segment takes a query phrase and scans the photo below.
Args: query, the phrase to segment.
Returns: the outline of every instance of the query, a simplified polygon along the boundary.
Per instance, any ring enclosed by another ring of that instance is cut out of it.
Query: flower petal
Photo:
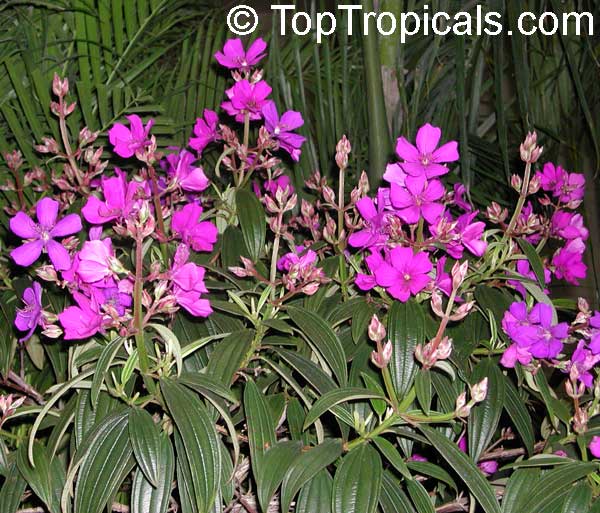
[[[59,221],[50,232],[51,237],[63,237],[69,235],[74,234],[82,230],[82,224],[79,215],[75,214],[69,214]]]
[[[39,232],[38,232],[36,223],[27,215],[23,212],[18,212],[14,217],[10,219],[10,230],[18,236],[24,239],[31,239],[39,237]]]
[[[68,270],[71,266],[71,259],[69,254],[66,248],[61,244],[57,242],[50,238],[46,245],[47,252],[50,259],[55,268],[60,271],[64,270]]]
[[[49,229],[55,225],[57,218],[59,207],[59,202],[52,199],[48,197],[45,197],[38,202],[36,208],[38,223],[42,226]]]
[[[27,267],[36,261],[40,256],[44,243],[40,239],[26,243],[12,250],[10,254],[14,261],[20,266]]]
[[[416,138],[416,145],[420,153],[424,155],[432,154],[438,145],[441,135],[441,129],[433,126],[431,124],[427,123],[418,130]]]

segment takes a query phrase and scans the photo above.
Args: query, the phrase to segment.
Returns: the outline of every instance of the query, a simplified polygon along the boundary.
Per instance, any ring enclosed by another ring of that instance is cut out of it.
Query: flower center
[[[403,279],[408,282],[409,281],[411,280],[411,275],[407,273],[406,272],[403,276]]]
[[[432,158],[431,154],[426,154],[421,156],[421,162],[423,166],[427,166],[431,163],[432,159]]]

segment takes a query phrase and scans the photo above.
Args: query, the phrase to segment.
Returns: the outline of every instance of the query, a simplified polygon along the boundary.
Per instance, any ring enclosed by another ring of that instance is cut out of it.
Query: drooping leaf
[[[331,513],[332,502],[333,479],[326,469],[322,469],[307,483],[301,488],[296,504],[296,513]]]
[[[343,458],[335,473],[333,485],[333,513],[375,513],[378,504],[383,470],[380,456],[370,445],[364,444],[349,452]]]
[[[505,397],[504,406],[516,428],[524,443],[529,455],[533,455],[534,435],[531,418],[524,403],[518,394],[517,390],[510,379],[505,378]]]
[[[294,462],[302,447],[302,442],[298,441],[283,441],[277,443],[265,452],[262,464],[258,473],[257,480],[257,492],[259,503],[265,512],[275,492],[282,481],[287,471]]]
[[[15,513],[21,503],[22,496],[25,491],[27,484],[17,467],[16,463],[13,463],[9,466],[7,475],[0,489],[0,511],[8,513]]]
[[[421,483],[415,480],[407,481],[407,486],[408,492],[416,508],[419,513],[435,513],[435,509],[428,494],[426,490]]]
[[[130,440],[137,463],[147,479],[154,487],[158,486],[161,470],[159,464],[159,455],[161,447],[161,442],[160,431],[149,413],[140,408],[132,408],[129,413],[129,420],[128,424]]]
[[[275,421],[264,397],[259,390],[254,382],[250,381],[246,383],[244,391],[244,407],[248,429],[248,435],[252,465],[252,469],[257,479],[261,472],[265,453],[269,448],[274,446],[276,442],[275,427]]]
[[[236,203],[239,222],[245,244],[248,251],[253,261],[257,261],[261,254],[265,242],[266,232],[266,226],[265,211],[263,206],[254,193],[246,189],[238,189],[236,195]]]

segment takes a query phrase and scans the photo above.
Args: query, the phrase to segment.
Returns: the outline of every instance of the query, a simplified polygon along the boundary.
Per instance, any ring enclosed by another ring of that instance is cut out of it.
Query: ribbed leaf
[[[178,379],[179,382],[201,394],[205,395],[206,393],[215,394],[233,403],[237,403],[238,402],[236,398],[227,387],[210,376],[196,372],[184,372]]]
[[[516,428],[524,443],[529,455],[533,454],[534,436],[531,418],[524,403],[519,395],[517,390],[510,379],[505,378],[505,397],[504,406]]]
[[[342,445],[340,440],[332,439],[328,439],[319,445],[301,453],[296,459],[286,474],[281,487],[281,505],[282,511],[289,511],[291,502],[302,486],[312,478],[320,471],[335,461],[340,455],[342,451]]]
[[[500,509],[493,490],[483,475],[470,458],[459,450],[456,445],[438,431],[428,426],[422,425],[419,428],[440,454],[457,473],[468,487],[470,491],[478,501],[483,510],[487,513],[500,513]]]
[[[589,509],[592,496],[592,490],[587,483],[582,482],[572,488],[565,501],[562,508],[561,513],[584,513],[590,510]]]
[[[539,469],[518,469],[510,476],[502,500],[502,513],[518,513],[525,510],[521,508],[526,501],[530,490],[532,490],[539,477],[540,473]]]
[[[191,481],[185,485],[190,491],[190,497],[199,513],[209,513],[217,496],[222,469],[219,439],[213,422],[205,406],[198,396],[181,384],[165,378],[161,383],[161,390],[165,398],[166,403],[173,418],[185,452],[181,453],[178,448],[177,458],[185,461],[190,470]]]
[[[0,489],[0,510],[4,513],[15,513],[21,503],[21,499],[27,485],[27,483],[23,478],[17,467],[16,463],[14,463],[8,467],[8,473]]]
[[[156,458],[157,465],[160,470],[156,486],[153,486],[146,478],[144,474],[141,470],[137,470],[133,479],[131,495],[131,513],[166,513],[170,504],[169,497],[170,499],[171,486],[174,476],[175,460],[173,448],[171,442],[166,434],[161,434]]]
[[[27,456],[27,446],[23,445],[18,452],[17,459],[17,465],[19,470],[33,491],[46,505],[51,513],[60,513],[60,503],[61,493],[65,483],[66,476],[61,462],[57,459],[50,460],[46,448],[39,443],[35,443],[33,449],[34,466],[31,465]]]
[[[545,289],[545,284],[544,267],[539,255],[531,244],[522,238],[517,238],[517,241],[521,249],[529,262],[538,282],[539,286],[543,289]]]
[[[399,482],[392,474],[389,470],[383,471],[383,477],[379,501],[383,513],[416,513],[409,498],[404,492]]]
[[[85,444],[82,448],[85,452],[79,472],[75,492],[75,513],[100,513],[116,493],[124,478],[134,465],[134,460],[127,427],[128,421],[128,410],[123,410],[104,419],[97,429],[91,433]]]
[[[407,481],[407,488],[410,496],[419,513],[435,513],[435,509],[427,492],[421,483],[412,479],[411,481]]]
[[[376,450],[369,445],[364,444],[349,452],[342,460],[335,473],[333,485],[333,513],[375,513],[378,504],[383,470],[380,457]]]
[[[302,487],[297,500],[295,513],[331,513],[332,501],[333,479],[327,470],[323,469],[316,474],[307,484]]]
[[[348,376],[344,350],[337,336],[325,321],[319,315],[300,307],[290,306],[287,311],[293,321],[307,337],[314,351],[321,354],[342,386],[347,383]]]
[[[474,369],[470,379],[472,385],[479,383],[483,378],[488,377],[488,385],[486,398],[475,406],[472,409],[468,419],[468,448],[470,456],[477,461],[491,440],[497,428],[504,404],[504,387],[505,379],[496,362],[488,358],[481,361]]]
[[[265,209],[253,192],[245,189],[239,189],[236,194],[236,204],[240,226],[246,247],[253,261],[258,260],[265,244],[266,230]]]
[[[275,421],[264,396],[260,392],[254,382],[248,381],[244,390],[244,407],[248,429],[248,434],[253,473],[257,479],[261,472],[265,453],[269,448],[274,446],[276,441],[275,428]]]
[[[92,384],[90,392],[90,398],[93,409],[96,408],[101,387],[112,362],[118,351],[123,346],[123,339],[118,337],[104,347],[100,356],[97,362],[96,367],[92,381]]]
[[[388,317],[388,336],[394,346],[389,367],[394,387],[400,399],[406,396],[413,384],[418,367],[414,357],[414,351],[417,345],[424,343],[425,336],[424,329],[425,321],[422,307],[412,300],[405,303],[395,301],[390,309]]]
[[[257,477],[257,493],[259,501],[263,511],[266,511],[271,500],[275,492],[281,483],[287,471],[294,462],[302,447],[302,442],[298,441],[284,441],[276,444],[265,452],[262,465]]]
[[[161,469],[159,465],[159,454],[161,447],[160,431],[149,413],[139,408],[132,408],[129,413],[129,432],[130,440],[137,463],[147,479],[154,487],[158,486]]]
[[[230,386],[234,375],[238,370],[247,353],[255,333],[253,330],[248,329],[241,331],[235,331],[215,345],[215,350],[211,355],[206,371],[208,376],[228,387]]]
[[[405,461],[393,444],[386,439],[378,436],[373,438],[373,441],[384,457],[390,464],[408,480],[412,480],[413,478]]]

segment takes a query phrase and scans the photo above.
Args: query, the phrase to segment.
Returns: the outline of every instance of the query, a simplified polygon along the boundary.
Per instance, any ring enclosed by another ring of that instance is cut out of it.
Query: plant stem
[[[344,257],[345,241],[342,240],[344,231],[344,217],[345,199],[344,195],[345,187],[345,169],[340,166],[339,173],[338,202],[337,215],[338,244],[339,254],[339,273],[342,296],[345,301],[348,295],[347,286],[347,271]]]
[[[271,260],[270,271],[270,283],[272,284],[271,297],[274,300],[276,291],[275,283],[277,268],[277,264],[280,241],[281,233],[281,226],[283,217],[283,213],[281,210],[278,214],[276,230],[275,237],[273,244]]]
[[[244,116],[244,127],[243,140],[243,144],[246,149],[248,148],[249,140],[250,117],[250,116],[249,112],[246,112]]]
[[[520,215],[526,199],[529,188],[530,177],[531,171],[531,163],[526,163],[524,177],[517,205],[513,214],[510,221],[504,236],[505,238],[510,236]]]
[[[416,240],[418,244],[422,244],[424,239],[424,219],[421,217],[419,220],[417,228]]]
[[[398,398],[393,385],[390,372],[388,367],[382,368],[382,374],[384,382],[385,387],[388,395],[392,403],[393,408],[395,412],[399,412]]]
[[[148,169],[151,185],[151,190],[152,194],[156,220],[160,239],[160,245],[161,251],[165,265],[167,265],[168,259],[166,240],[166,234],[160,201],[160,197],[158,189],[156,174],[154,166],[149,164]]]
[[[62,114],[63,110],[64,101],[62,97],[59,100],[59,128],[66,156],[74,174],[76,177],[79,185],[82,185],[83,183],[81,172],[73,156],[69,140],[69,136],[68,131],[66,124],[66,117]]]

